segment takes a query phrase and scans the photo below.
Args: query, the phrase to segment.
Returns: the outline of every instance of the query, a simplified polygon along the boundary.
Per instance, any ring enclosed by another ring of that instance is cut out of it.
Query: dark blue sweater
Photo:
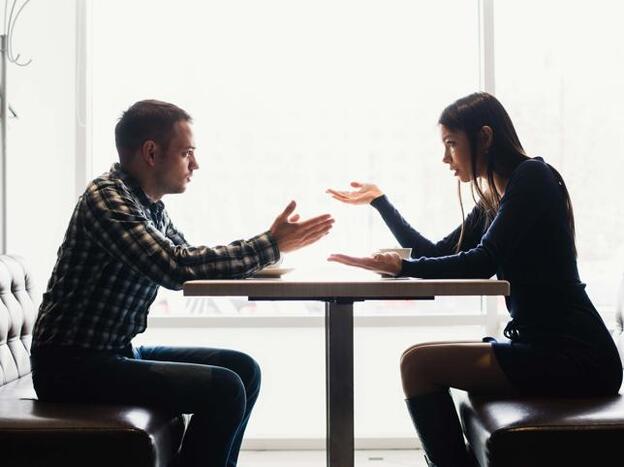
[[[513,319],[506,331],[508,337],[530,341],[549,340],[557,336],[602,349],[612,351],[613,345],[606,327],[589,299],[579,278],[572,236],[567,219],[563,189],[553,171],[541,158],[533,158],[521,163],[511,175],[497,213],[487,227],[484,211],[479,205],[466,217],[464,237],[459,254],[455,251],[460,232],[458,228],[442,240],[434,244],[411,227],[391,204],[385,195],[370,203],[381,213],[384,220],[402,246],[412,248],[412,259],[404,260],[400,275],[424,278],[489,278],[496,274],[498,278],[510,281],[511,294],[506,299],[507,307]]]

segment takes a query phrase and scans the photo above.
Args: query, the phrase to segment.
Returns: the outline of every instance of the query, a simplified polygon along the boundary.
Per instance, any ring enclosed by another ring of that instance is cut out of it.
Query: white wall
[[[23,59],[33,59],[28,67],[9,66],[8,79],[8,100],[20,118],[10,120],[8,131],[8,206],[7,221],[8,227],[7,244],[9,253],[18,253],[26,257],[41,288],[46,284],[74,204],[75,124],[74,108],[75,76],[75,0],[33,1],[25,7],[15,29],[14,52],[19,53]]]

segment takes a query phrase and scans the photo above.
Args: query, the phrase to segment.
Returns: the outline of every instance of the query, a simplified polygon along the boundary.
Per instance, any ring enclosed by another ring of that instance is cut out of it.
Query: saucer
[[[250,277],[255,278],[279,278],[283,275],[288,273],[294,270],[294,268],[267,267],[257,272]]]
[[[395,278],[398,277],[390,274],[382,273],[378,272],[377,275],[378,273],[380,277],[386,279]]]

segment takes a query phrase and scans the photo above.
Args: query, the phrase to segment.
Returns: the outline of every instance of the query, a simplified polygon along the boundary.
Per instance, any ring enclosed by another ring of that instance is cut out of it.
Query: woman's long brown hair
[[[510,117],[500,102],[491,94],[484,92],[471,94],[456,101],[445,108],[439,119],[440,124],[453,131],[463,131],[467,136],[470,147],[471,166],[472,174],[471,189],[473,197],[477,203],[481,205],[486,215],[486,223],[489,224],[496,214],[502,197],[494,181],[494,173],[505,179],[510,177],[515,168],[521,163],[529,159],[520,142]],[[486,187],[482,186],[481,179],[477,177],[477,169],[478,139],[479,133],[484,126],[492,128],[492,143],[485,153],[486,163]],[[574,215],[568,190],[559,172],[549,165],[563,191],[575,255],[576,251],[574,240],[575,236]],[[462,209],[462,227],[457,246],[457,252],[461,249],[465,221],[461,196],[461,192],[458,187],[458,192]],[[477,201],[475,192],[479,196]]]

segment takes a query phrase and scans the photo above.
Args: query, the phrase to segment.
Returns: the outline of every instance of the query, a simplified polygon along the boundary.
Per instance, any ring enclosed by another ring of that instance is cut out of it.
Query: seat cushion
[[[185,427],[184,416],[150,408],[115,405],[93,405],[45,402],[15,397],[32,395],[32,384],[29,375],[4,386],[0,399],[0,465],[5,466],[89,466],[166,467],[176,454],[180,445]],[[9,390],[13,390],[13,398],[9,398]]]
[[[37,399],[33,385],[32,378],[32,372],[26,375],[1,386],[0,387],[0,399]]]
[[[568,466],[583,465],[622,466],[622,443],[624,439],[624,396],[597,398],[556,398],[536,397],[514,398],[480,396],[457,391],[454,395],[467,439],[482,467],[491,466],[519,467],[564,465]]]

